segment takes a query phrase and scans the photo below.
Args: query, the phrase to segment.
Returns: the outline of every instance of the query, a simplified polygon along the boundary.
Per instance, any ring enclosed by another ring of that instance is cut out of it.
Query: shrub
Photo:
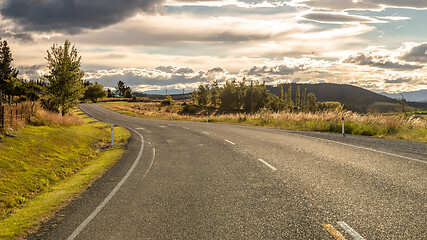
[[[194,105],[190,104],[185,104],[187,105],[183,105],[185,106],[183,107],[181,112],[183,113],[190,114],[195,114],[197,112],[197,108]]]
[[[171,97],[169,94],[161,103],[162,106],[166,106],[173,105],[175,102]]]

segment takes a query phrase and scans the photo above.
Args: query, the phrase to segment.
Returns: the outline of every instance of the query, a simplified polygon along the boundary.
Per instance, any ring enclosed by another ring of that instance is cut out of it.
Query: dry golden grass
[[[29,119],[30,123],[34,125],[49,125],[70,126],[83,124],[83,120],[77,116],[68,114],[63,116],[61,114],[48,111],[44,109],[37,103],[36,103],[34,108],[32,114]]]
[[[136,116],[145,118],[169,120],[172,116],[173,120],[200,121],[206,121],[206,113],[209,113],[209,122],[216,122],[268,127],[298,130],[341,132],[342,116],[344,113],[345,123],[345,133],[359,135],[364,135],[397,139],[427,142],[427,119],[425,116],[410,114],[383,114],[377,113],[361,114],[348,111],[335,111],[331,110],[313,113],[281,111],[283,112],[274,112],[263,110],[253,114],[238,113],[226,114],[221,113],[218,109],[212,108],[197,108],[193,114],[187,114],[183,113],[183,106],[179,104],[168,106],[163,106],[159,103],[153,102],[148,103],[141,103],[121,104],[105,105],[106,108],[131,116]]]

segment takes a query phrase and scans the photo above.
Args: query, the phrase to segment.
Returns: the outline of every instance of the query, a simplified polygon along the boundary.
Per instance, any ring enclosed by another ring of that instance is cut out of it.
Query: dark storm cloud
[[[423,43],[421,43],[413,47],[408,51],[404,52],[400,58],[403,60],[408,61],[414,62],[427,63],[427,42]]]
[[[26,79],[31,80],[36,80],[40,78],[38,71],[43,69],[46,66],[42,65],[34,65],[30,66],[18,66],[17,68],[19,71],[19,76],[24,76]]]
[[[7,0],[1,7],[0,13],[6,19],[12,20],[23,26],[26,31],[60,31],[70,33],[77,33],[84,29],[98,29],[121,21],[141,11],[146,12],[154,11],[158,5],[164,0],[40,0],[36,1],[32,0]]]
[[[385,80],[385,83],[391,83],[395,84],[408,83],[413,81],[412,79],[404,78],[396,78],[398,79],[393,79]]]
[[[0,31],[0,38],[9,39],[16,39],[20,40],[24,42],[29,42],[33,41],[33,39],[31,35],[26,33],[13,33],[4,31]]]
[[[367,17],[351,15],[342,14],[334,13],[319,13],[314,12],[303,15],[302,17],[308,20],[330,23],[344,23],[359,22],[357,23],[364,22],[362,23],[371,22],[375,22],[375,19],[374,19]]]
[[[394,62],[390,60],[385,56],[380,56],[372,55],[368,53],[357,53],[359,54],[349,56],[348,58],[344,59],[343,63],[350,63],[360,65],[365,65],[369,66],[389,69],[398,70],[413,70],[422,68],[423,66],[407,64],[405,63]]]

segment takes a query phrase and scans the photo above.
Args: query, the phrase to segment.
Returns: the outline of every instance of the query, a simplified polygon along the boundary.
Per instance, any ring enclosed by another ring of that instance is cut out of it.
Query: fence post
[[[13,101],[11,96],[9,94],[9,102],[10,112],[10,116],[9,121],[10,121],[9,125],[10,124],[9,128],[12,128],[13,124]]]
[[[16,109],[15,110],[15,120],[17,124],[18,121],[18,102],[16,102],[15,105]]]
[[[114,146],[114,128],[112,123],[111,126],[111,145]]]
[[[345,136],[345,133],[344,120],[345,122],[344,118],[344,114],[343,112],[342,121],[342,135]]]

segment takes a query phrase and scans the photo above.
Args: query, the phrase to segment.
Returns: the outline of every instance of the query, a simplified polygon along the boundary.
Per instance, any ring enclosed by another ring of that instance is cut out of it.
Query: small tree
[[[316,99],[315,94],[311,93],[310,92],[307,96],[307,102],[308,108],[310,112],[314,112],[316,109]]]
[[[128,87],[120,80],[117,85],[116,89],[118,93],[119,97],[124,97],[126,90],[130,87]]]
[[[107,97],[109,98],[113,98],[114,96],[113,91],[112,93],[111,89],[107,89]]]
[[[72,46],[70,40],[65,40],[64,46],[62,46],[55,44],[51,47],[51,51],[47,51],[48,55],[47,57],[49,73],[43,77],[48,81],[47,92],[53,105],[59,107],[58,111],[59,111],[64,115],[73,107],[77,105],[83,96],[84,89],[82,79],[84,72],[80,70],[81,57],[77,55],[77,50],[74,45]]]
[[[124,98],[133,98],[133,96],[134,96],[130,87],[127,87],[123,95]]]
[[[398,100],[401,112],[405,113],[407,111],[407,107],[408,105],[406,100],[403,95],[403,94],[400,93],[401,97],[402,98]]]
[[[207,86],[200,85],[198,89],[197,100],[199,104],[199,105],[206,106],[208,104],[209,100],[209,87]]]
[[[88,86],[85,91],[84,96],[85,99],[88,99],[95,103],[100,99],[104,98],[107,96],[107,92],[103,90],[103,86],[99,84],[92,84]]]

